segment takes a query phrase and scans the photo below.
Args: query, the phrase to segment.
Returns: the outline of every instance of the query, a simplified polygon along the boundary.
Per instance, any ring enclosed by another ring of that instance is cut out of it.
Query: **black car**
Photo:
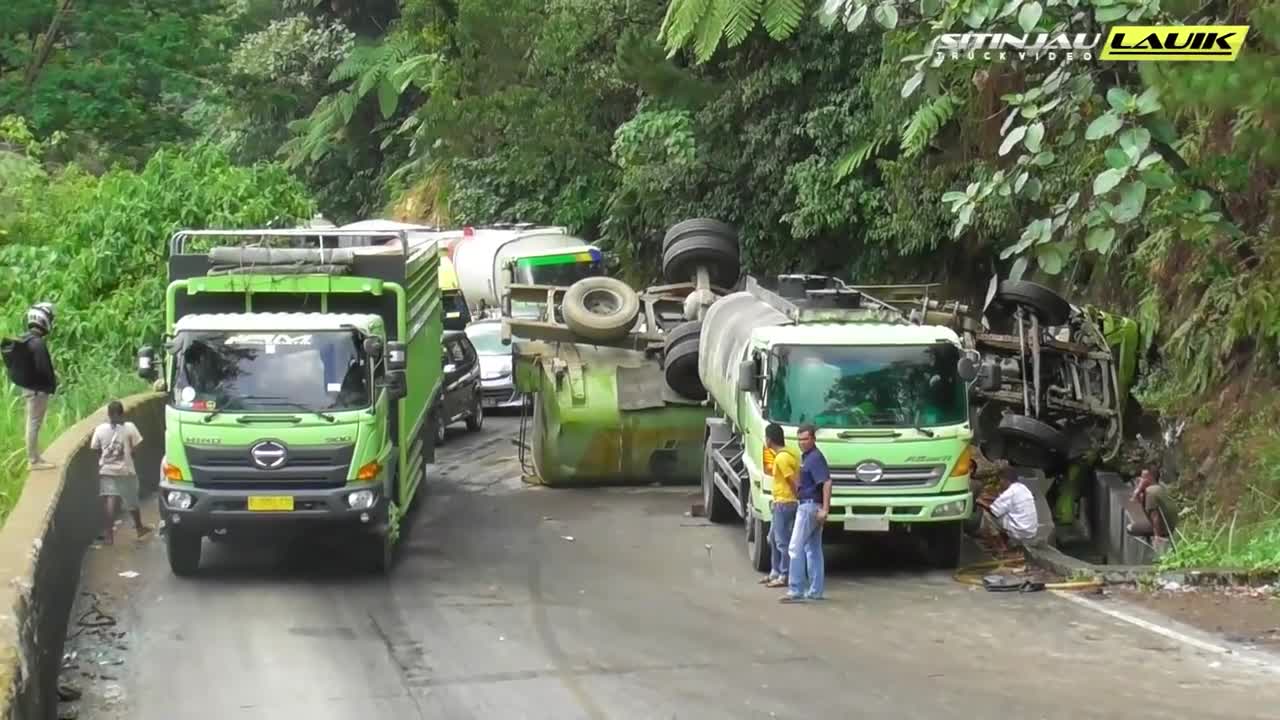
[[[483,415],[479,360],[476,349],[463,331],[446,331],[442,336],[443,391],[432,410],[437,446],[445,443],[447,425],[464,420],[469,431],[478,432],[483,426]]]

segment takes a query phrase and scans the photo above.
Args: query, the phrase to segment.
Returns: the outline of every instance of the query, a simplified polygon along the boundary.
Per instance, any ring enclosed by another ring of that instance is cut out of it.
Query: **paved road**
[[[312,720],[572,718],[902,718],[1276,717],[1280,684],[1270,677],[1054,596],[988,594],[917,566],[891,573],[864,558],[833,559],[826,604],[782,607],[747,567],[739,531],[685,516],[695,489],[550,490],[521,485],[510,444],[515,421],[492,418],[480,435],[456,433],[441,462],[442,477],[415,518],[401,565],[391,580],[345,576],[322,548],[215,548],[204,577],[187,581],[170,576],[159,541],[91,551],[85,582],[117,621],[127,651],[96,649],[88,632],[77,639],[81,683],[90,695],[80,717],[141,720],[255,718]]]

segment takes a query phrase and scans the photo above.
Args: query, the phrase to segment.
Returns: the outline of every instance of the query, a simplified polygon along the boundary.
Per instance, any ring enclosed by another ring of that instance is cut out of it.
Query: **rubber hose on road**
[[[958,569],[953,576],[956,581],[966,584],[978,586],[982,585],[982,577],[994,569],[1019,567],[1019,563],[1012,562],[1007,560],[996,560],[971,565]],[[1044,584],[1045,589],[1058,590],[1083,590],[1103,587],[1104,583],[1100,578],[1086,581],[1072,581]]]

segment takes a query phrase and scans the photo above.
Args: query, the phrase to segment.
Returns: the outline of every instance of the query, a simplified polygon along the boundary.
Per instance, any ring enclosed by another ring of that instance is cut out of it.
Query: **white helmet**
[[[34,305],[27,312],[27,323],[28,327],[36,327],[46,333],[51,332],[54,316],[54,306],[50,303],[45,302]]]

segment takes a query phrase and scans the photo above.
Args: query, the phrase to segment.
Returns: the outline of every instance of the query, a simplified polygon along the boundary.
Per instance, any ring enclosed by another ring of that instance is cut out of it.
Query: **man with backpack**
[[[23,390],[27,412],[26,447],[29,470],[51,469],[55,466],[42,458],[39,445],[39,436],[47,412],[50,395],[56,391],[57,381],[51,357],[45,339],[51,332],[54,318],[54,305],[43,301],[31,307],[26,314],[28,333],[19,340],[5,339],[0,347],[11,382]]]

